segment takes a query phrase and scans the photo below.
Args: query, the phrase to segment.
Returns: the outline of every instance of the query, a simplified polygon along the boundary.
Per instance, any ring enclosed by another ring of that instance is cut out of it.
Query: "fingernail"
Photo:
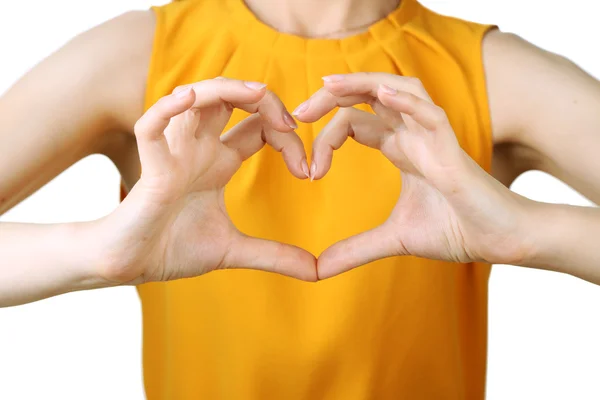
[[[387,85],[381,83],[380,88],[384,93],[391,95],[396,95],[398,92],[399,91]]]
[[[344,79],[344,76],[339,74],[334,74],[336,75],[331,75],[322,77],[322,80],[328,83],[331,83],[338,82]]]
[[[303,173],[307,176],[305,177],[310,178],[310,175],[308,165],[306,160],[305,158],[302,162],[301,166]]]
[[[292,113],[292,115],[298,116],[300,114],[304,112],[309,108],[310,100],[307,100],[298,106]]]
[[[191,92],[192,88],[190,87],[183,89],[175,94],[176,98],[184,98],[188,96]]]
[[[264,89],[267,85],[263,83],[250,81],[245,81],[244,84],[247,87],[254,90],[260,90]]]
[[[315,177],[317,167],[315,162],[314,159],[311,163],[310,172],[310,180],[313,181]]]
[[[291,128],[293,129],[297,129],[298,127],[297,123],[295,121],[292,116],[291,116],[287,110],[284,110],[283,117],[284,122]]]

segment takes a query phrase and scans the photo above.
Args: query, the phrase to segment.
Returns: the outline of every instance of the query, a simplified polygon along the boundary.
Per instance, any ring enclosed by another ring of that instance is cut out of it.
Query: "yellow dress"
[[[483,399],[485,387],[488,279],[491,267],[481,264],[455,264],[409,257],[399,257],[382,260],[319,283],[307,283],[270,273],[245,270],[218,271],[193,279],[143,285],[138,288],[142,303],[145,389],[149,399],[347,399]],[[147,87],[146,108],[179,85],[221,76],[263,82],[292,110],[322,86],[321,76],[337,73],[376,71],[419,77],[436,103],[445,109],[463,148],[484,168],[490,168],[492,146],[480,42],[489,27],[435,14],[413,0],[403,0],[395,11],[372,26],[367,32],[338,40],[308,39],[279,33],[257,20],[241,0],[188,0],[154,8],[157,24]],[[267,147],[246,162],[226,189],[226,206],[234,223],[243,233],[297,245],[317,255],[336,241],[378,225],[386,219],[397,200],[401,189],[400,172],[377,151],[349,141],[336,153],[331,170],[323,180],[311,182],[294,178],[287,170],[279,154]],[[309,154],[312,141],[332,115],[313,124],[300,124],[298,131]],[[230,126],[246,116],[236,110]]]

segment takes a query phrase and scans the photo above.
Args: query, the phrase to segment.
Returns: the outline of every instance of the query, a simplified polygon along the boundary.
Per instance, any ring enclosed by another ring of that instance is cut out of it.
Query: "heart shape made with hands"
[[[438,190],[447,182],[445,165],[460,166],[464,156],[444,111],[434,104],[418,79],[382,73],[356,73],[347,75],[336,75],[324,77],[324,86],[293,112],[298,120],[308,123],[315,122],[334,109],[339,108],[335,115],[314,141],[310,171],[311,179],[320,179],[330,170],[333,152],[341,147],[348,137],[361,144],[378,150],[399,169],[403,187],[398,203],[385,223],[371,230],[348,238],[332,245],[319,256],[317,267],[319,279],[325,279],[369,262],[392,256],[413,255],[457,261],[466,261],[471,259],[461,250],[464,246],[453,232],[457,229],[452,223],[453,211]],[[359,104],[369,104],[375,114],[353,108]],[[436,238],[438,243],[453,242],[449,249],[442,249],[436,242]]]
[[[124,260],[111,267],[109,275],[113,280],[156,281],[196,276],[217,269],[243,267],[275,272],[309,281],[328,278],[371,261],[391,256],[408,255],[460,262],[496,260],[519,251],[518,244],[507,240],[518,226],[519,214],[514,196],[478,166],[461,148],[444,111],[434,103],[418,80],[384,73],[357,73],[324,77],[324,86],[294,111],[296,119],[311,124],[336,108],[341,108],[314,141],[311,168],[307,164],[303,144],[294,131],[298,126],[276,95],[268,91],[263,84],[219,78],[180,87],[150,108],[138,122],[135,129],[143,175],[114,215],[122,233],[112,238],[113,259]],[[290,172],[297,178],[321,179],[330,169],[334,150],[339,149],[348,137],[364,145],[377,149],[398,168],[402,181],[402,193],[387,221],[375,228],[331,245],[316,259],[312,254],[295,246],[249,237],[238,231],[230,220],[224,205],[224,188],[243,161],[268,144],[281,153]],[[221,135],[235,106],[253,114]],[[375,114],[358,110],[352,106],[363,103],[370,105]],[[115,254],[115,249],[122,249],[126,256]]]
[[[399,171],[402,181],[402,190],[397,203],[387,220],[378,227],[343,240],[327,248],[318,258],[317,270],[319,279],[325,279],[372,261],[392,256],[408,255],[454,262],[476,262],[513,263],[529,251],[526,245],[513,234],[523,228],[526,199],[512,192],[482,169],[460,146],[444,110],[434,103],[419,80],[385,73],[355,73],[324,77],[324,87],[292,113],[302,122],[314,122],[336,107],[341,108],[314,141],[311,170],[311,179],[321,179],[330,168],[334,150],[339,149],[348,137],[366,146],[379,150]],[[358,110],[353,106],[361,103],[370,104],[374,114]]]

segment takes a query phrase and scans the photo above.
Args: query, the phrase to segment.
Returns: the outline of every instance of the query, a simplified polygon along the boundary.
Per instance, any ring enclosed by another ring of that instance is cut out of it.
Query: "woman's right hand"
[[[170,95],[162,98],[146,112],[136,124],[135,131],[142,168],[141,178],[118,208],[111,214],[93,224],[94,240],[101,244],[99,274],[111,283],[138,283],[169,280],[197,276],[217,269],[234,268],[251,268],[275,272],[304,280],[313,281],[317,279],[315,257],[306,251],[290,245],[249,237],[238,231],[229,218],[224,204],[224,188],[244,161],[268,143],[281,153],[291,174],[303,180],[308,174],[304,149],[300,138],[294,133],[295,123],[279,99],[258,83],[217,78],[178,88]],[[253,114],[221,136],[234,107],[238,107]]]

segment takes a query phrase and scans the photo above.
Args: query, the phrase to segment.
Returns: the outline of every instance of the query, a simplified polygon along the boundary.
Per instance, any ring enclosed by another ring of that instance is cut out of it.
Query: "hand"
[[[145,113],[134,128],[142,167],[141,178],[115,212],[98,222],[96,238],[103,246],[100,274],[110,282],[137,283],[168,280],[197,276],[217,269],[242,267],[271,271],[310,281],[316,280],[316,260],[309,252],[293,246],[249,237],[239,232],[229,219],[224,202],[224,187],[245,160],[262,148],[265,142],[281,152],[290,172],[298,178],[306,178],[308,173],[303,145],[293,130],[295,123],[278,98],[259,84],[218,78],[176,89],[174,94],[162,98]],[[234,106],[254,114],[221,136]]]
[[[334,150],[339,149],[349,136],[364,145],[378,149],[399,169],[399,177],[402,181],[402,191],[397,204],[386,222],[375,228],[332,245],[321,254],[318,260],[318,279],[324,279],[375,260],[392,256],[407,255],[458,262],[483,261],[497,263],[516,263],[529,251],[528,239],[522,235],[528,201],[513,193],[481,169],[461,148],[443,110],[434,104],[418,80],[384,73],[357,73],[326,77],[324,87],[316,93],[294,113],[301,122],[314,122],[336,107],[342,107],[314,141],[310,178],[321,179],[330,168]],[[351,108],[358,103],[369,103],[376,115]]]

